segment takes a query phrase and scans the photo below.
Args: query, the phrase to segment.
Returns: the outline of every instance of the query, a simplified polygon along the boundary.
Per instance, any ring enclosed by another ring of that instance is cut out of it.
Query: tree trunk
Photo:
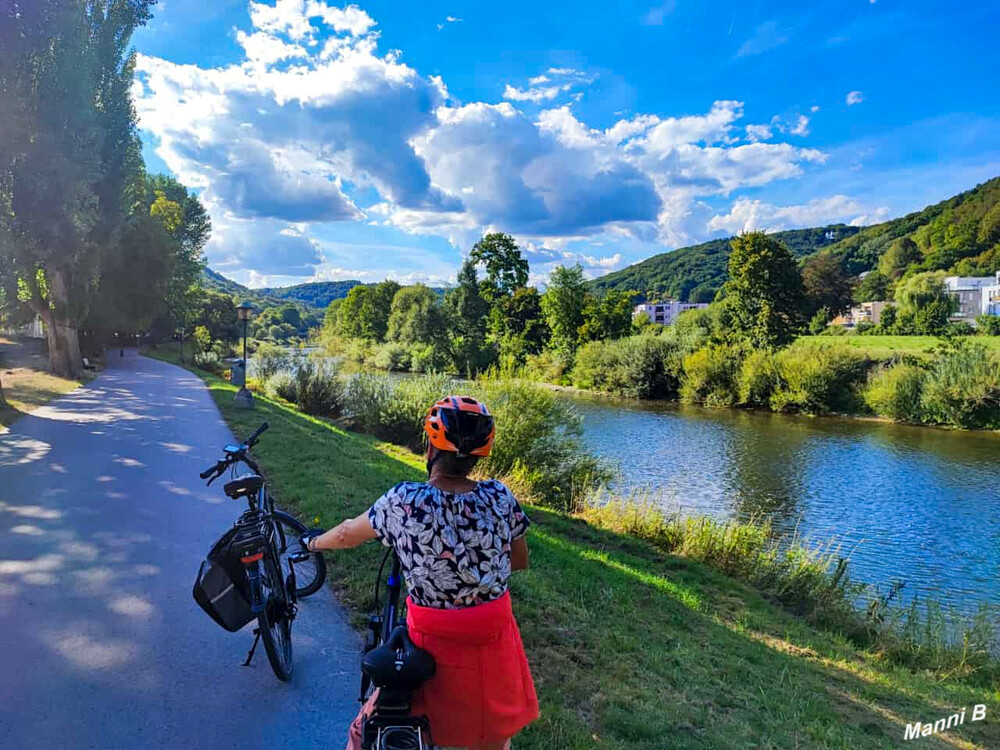
[[[45,325],[51,370],[57,375],[66,378],[77,379],[82,376],[83,371],[77,324],[66,315],[69,303],[65,277],[61,271],[56,270],[49,273],[49,293],[54,304],[38,309]]]
[[[0,378],[0,407],[5,407],[7,404],[5,396],[2,382],[2,378]]]

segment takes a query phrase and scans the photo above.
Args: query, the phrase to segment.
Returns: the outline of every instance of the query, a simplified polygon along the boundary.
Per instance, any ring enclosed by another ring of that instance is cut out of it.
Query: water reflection
[[[591,447],[620,466],[619,490],[641,490],[665,505],[715,516],[745,518],[765,514],[782,533],[796,533],[818,542],[837,539],[846,553],[850,551],[854,578],[882,584],[896,578],[906,579],[908,596],[929,594],[969,611],[984,599],[1000,605],[1000,434],[962,433],[854,420],[824,419],[667,405],[611,401],[573,397],[584,416],[585,439]]]

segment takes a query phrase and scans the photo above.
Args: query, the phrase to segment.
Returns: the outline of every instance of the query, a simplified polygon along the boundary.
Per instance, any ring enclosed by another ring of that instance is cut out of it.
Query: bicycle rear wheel
[[[327,571],[325,559],[321,552],[312,553],[307,559],[292,563],[290,558],[303,556],[297,539],[309,529],[294,517],[276,509],[273,514],[279,531],[280,554],[290,566],[294,566],[296,585],[296,596],[307,597],[320,589],[326,577]]]
[[[292,658],[291,624],[290,611],[285,592],[285,583],[273,557],[269,553],[265,557],[264,582],[266,604],[258,616],[258,625],[267,656],[273,671],[280,681],[288,681],[291,677],[293,669]]]

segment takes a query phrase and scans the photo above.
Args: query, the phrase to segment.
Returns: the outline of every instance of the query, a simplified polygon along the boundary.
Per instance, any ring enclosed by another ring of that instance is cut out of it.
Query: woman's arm
[[[525,536],[521,536],[511,541],[511,552],[510,554],[512,571],[525,570],[529,568],[529,552]]]
[[[345,521],[310,541],[309,545],[310,551],[346,549],[356,547],[368,540],[376,538],[376,534],[370,523],[367,510],[356,517]]]

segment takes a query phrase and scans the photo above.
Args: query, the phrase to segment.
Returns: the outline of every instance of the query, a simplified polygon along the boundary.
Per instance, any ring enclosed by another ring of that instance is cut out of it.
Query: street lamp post
[[[240,405],[249,408],[253,406],[253,399],[252,394],[246,386],[247,372],[247,348],[248,324],[255,311],[254,306],[248,301],[242,301],[236,308],[239,320],[243,322],[243,347],[242,370],[243,380],[234,400]]]

